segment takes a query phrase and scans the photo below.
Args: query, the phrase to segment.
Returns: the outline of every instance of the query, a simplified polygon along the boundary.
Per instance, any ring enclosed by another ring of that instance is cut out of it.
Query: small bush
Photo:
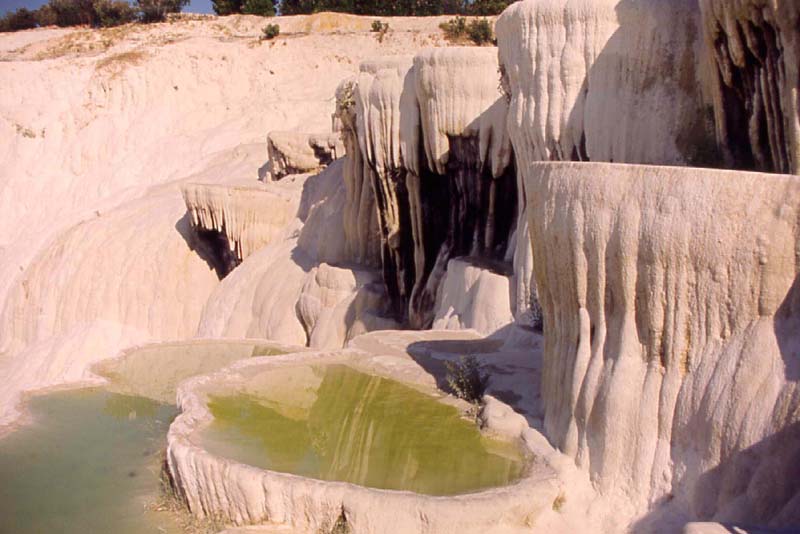
[[[34,12],[24,8],[20,8],[15,11],[7,13],[4,17],[0,18],[0,32],[9,32],[34,28],[37,26],[37,20]]]
[[[468,39],[479,46],[481,46],[494,43],[494,37],[492,25],[487,18],[473,20],[467,25],[466,32]]]
[[[445,365],[447,369],[446,380],[451,392],[458,397],[475,405],[480,404],[490,381],[489,375],[484,372],[475,356],[462,357],[458,362],[454,362],[446,361]]]
[[[273,16],[276,14],[274,0],[246,0],[242,8],[242,13],[247,14],[265,16]]]
[[[461,16],[458,16],[440,24],[439,27],[444,33],[445,38],[449,41],[456,41],[463,38],[465,36],[467,27],[466,18]]]
[[[262,40],[270,40],[276,37],[280,34],[280,26],[277,24],[269,24],[263,28],[261,37],[259,38]]]
[[[379,42],[383,42],[383,40],[389,29],[389,24],[381,21],[382,20],[373,20],[371,27],[371,31],[377,34],[377,38]]]

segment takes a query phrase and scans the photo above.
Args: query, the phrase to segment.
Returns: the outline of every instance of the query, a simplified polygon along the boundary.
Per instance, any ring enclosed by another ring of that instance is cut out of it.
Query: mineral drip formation
[[[600,164],[540,163],[531,165],[526,176],[535,271],[545,323],[545,343],[542,382],[546,434],[561,449],[589,469],[596,484],[605,492],[620,491],[632,500],[657,502],[668,496],[681,500],[695,517],[781,526],[800,522],[800,479],[788,474],[800,468],[800,211],[800,177],[698,169]]]
[[[344,149],[335,134],[309,134],[297,132],[273,132],[268,133],[267,140],[269,167],[269,179],[273,180],[279,180],[287,175],[307,173],[318,171],[336,159],[344,154]]]
[[[352,88],[358,150],[347,136],[353,134],[352,118],[340,111],[351,173],[348,182],[358,182],[359,171],[368,173],[360,180],[370,182],[378,209],[384,280],[394,301],[397,314],[414,328],[427,328],[432,324],[437,291],[450,257],[465,256],[501,261],[507,258],[509,240],[516,221],[516,186],[510,141],[506,132],[506,101],[498,87],[496,50],[491,48],[444,48],[423,51],[413,58],[386,58],[362,64],[358,78],[347,86]],[[348,102],[341,88],[338,100]]]
[[[796,1],[758,0],[699,0],[707,49],[715,67],[712,82],[718,136],[729,157],[737,167],[776,172],[800,173],[800,108],[798,102],[798,87],[800,83],[800,6]]]
[[[293,219],[297,211],[297,200],[288,194],[256,187],[192,184],[182,185],[182,193],[194,230],[211,248],[220,275],[225,276],[254,252],[273,241],[283,230],[287,223]]]

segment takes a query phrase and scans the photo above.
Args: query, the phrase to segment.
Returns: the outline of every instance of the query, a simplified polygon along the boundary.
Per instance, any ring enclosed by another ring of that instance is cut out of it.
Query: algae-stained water
[[[92,388],[58,392],[32,398],[28,405],[35,422],[0,439],[0,533],[96,533],[137,534],[179,531],[174,517],[166,512],[148,511],[147,506],[157,499],[160,489],[159,475],[161,456],[169,424],[177,412],[176,408],[139,397],[110,393],[101,389]]]
[[[201,434],[202,444],[213,453],[266,469],[297,474],[318,479],[345,481],[376,488],[406,490],[433,495],[454,495],[507,484],[519,478],[523,467],[523,459],[517,446],[484,437],[473,423],[463,419],[455,407],[442,404],[432,397],[395,381],[363,373],[343,365],[332,365],[314,369],[320,378],[314,388],[317,396],[308,402],[308,388],[297,392],[298,403],[283,393],[280,399],[247,395],[211,396],[208,407],[216,419]]]

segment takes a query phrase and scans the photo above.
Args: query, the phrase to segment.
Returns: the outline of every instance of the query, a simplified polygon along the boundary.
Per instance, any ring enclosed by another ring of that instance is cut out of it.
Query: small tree
[[[167,14],[180,12],[182,8],[189,4],[190,0],[135,0],[140,13],[140,18],[142,22],[148,23],[165,21]]]
[[[4,32],[8,32],[33,28],[37,26],[37,19],[36,21],[35,13],[25,8],[21,8],[15,11],[9,12],[0,19],[0,31]]]
[[[57,14],[53,8],[50,4],[45,4],[35,11],[35,16],[37,23],[40,27],[52,26],[57,24]]]
[[[100,26],[107,27],[120,25],[132,22],[137,19],[137,12],[126,0],[95,0],[93,5]]]
[[[247,14],[265,16],[274,16],[276,13],[275,4],[273,0],[245,0],[244,4],[242,8],[242,13]]]
[[[49,5],[55,14],[55,21],[58,26],[64,27],[80,25],[87,25],[96,26],[99,22],[94,7],[93,0],[50,0]]]
[[[220,16],[224,16],[234,14],[241,13],[243,8],[243,0],[212,0],[212,7],[215,13]]]

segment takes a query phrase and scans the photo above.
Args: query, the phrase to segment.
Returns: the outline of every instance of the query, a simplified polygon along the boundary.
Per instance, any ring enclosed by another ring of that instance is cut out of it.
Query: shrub
[[[371,31],[378,34],[377,38],[379,42],[383,42],[385,36],[389,29],[389,24],[381,21],[382,20],[373,20],[371,27]]]
[[[137,18],[137,12],[127,1],[121,0],[95,0],[93,5],[99,25],[105,27],[117,26],[135,21]]]
[[[242,8],[242,13],[247,14],[265,16],[273,16],[276,14],[274,0],[246,0]]]
[[[135,0],[140,13],[140,20],[146,23],[161,22],[165,20],[167,14],[174,13],[178,13],[188,4],[190,0]]]
[[[473,20],[468,24],[466,29],[467,37],[474,43],[479,46],[481,46],[494,43],[494,37],[492,25],[487,18]]]
[[[270,40],[276,37],[280,34],[280,26],[277,24],[269,24],[263,28],[261,37],[259,38],[262,40]]]
[[[440,24],[439,27],[444,33],[445,38],[449,41],[456,41],[464,37],[467,27],[466,18],[462,16],[458,16]]]
[[[0,19],[0,31],[4,32],[8,32],[33,28],[37,26],[37,22],[35,13],[25,8],[21,8],[15,11],[9,12]]]
[[[475,356],[462,357],[456,362],[446,361],[445,365],[447,369],[446,380],[451,392],[458,397],[476,405],[480,404],[483,396],[488,386],[490,379],[489,375],[484,372]]]

